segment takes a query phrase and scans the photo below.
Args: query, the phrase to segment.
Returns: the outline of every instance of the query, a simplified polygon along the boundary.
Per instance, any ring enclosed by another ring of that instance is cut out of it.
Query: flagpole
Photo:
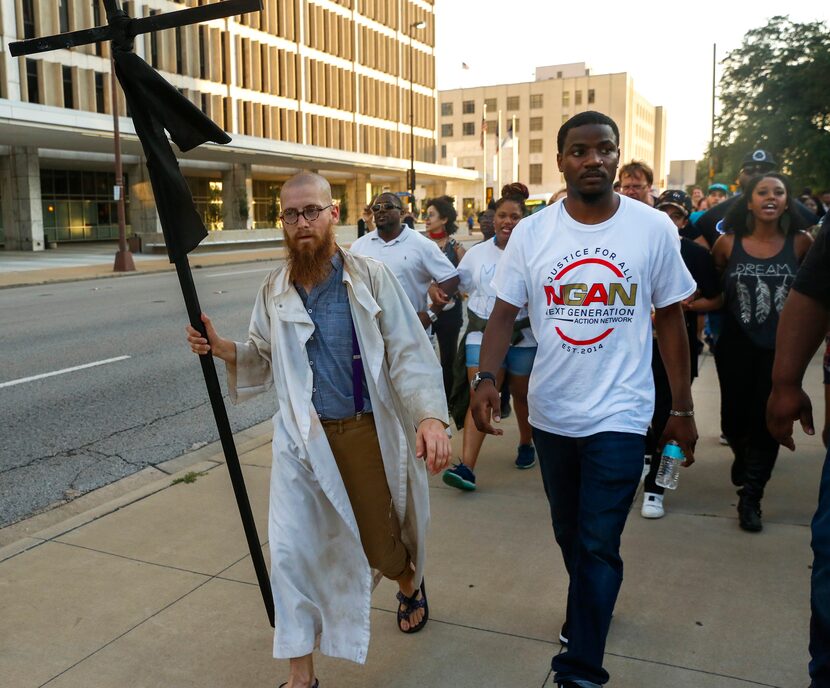
[[[487,141],[487,106],[485,102],[483,106],[482,125],[482,147],[483,161],[482,174],[483,178],[482,195],[482,211],[487,210]]]
[[[519,139],[517,134],[515,113],[512,117],[512,152],[513,156],[512,173],[512,181],[515,182],[519,181],[519,173],[518,169],[519,165],[519,152],[518,148],[519,144]]]
[[[498,110],[498,120],[496,140],[497,160],[497,180],[496,189],[499,194],[503,186],[502,150],[503,120],[503,110]]]

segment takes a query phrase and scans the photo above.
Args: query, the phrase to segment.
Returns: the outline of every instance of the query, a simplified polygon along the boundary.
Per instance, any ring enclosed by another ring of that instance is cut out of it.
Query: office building
[[[364,204],[379,190],[405,191],[410,160],[410,94],[414,101],[414,147],[419,199],[444,192],[447,180],[474,180],[476,173],[450,167],[436,161],[435,17],[433,0],[263,0],[263,11],[137,37],[135,51],[234,138],[228,146],[205,145],[179,158],[198,208],[210,230],[240,230],[267,235],[278,225],[280,183],[299,169],[316,170],[328,178],[347,222],[355,222]],[[40,250],[45,242],[108,239],[117,234],[113,196],[113,107],[121,114],[129,230],[149,243],[162,241],[140,148],[119,89],[118,104],[111,101],[110,45],[102,43],[13,59],[6,49],[0,53],[0,198],[6,249]],[[102,3],[89,0],[0,0],[2,43],[106,24]],[[130,16],[140,17],[206,4],[205,0],[129,0],[121,4]]]
[[[486,174],[486,183],[453,182],[448,185],[450,192],[459,197],[466,210],[481,208],[483,196],[498,195],[501,184],[516,180],[526,183],[532,194],[553,194],[565,185],[556,163],[556,136],[561,124],[580,111],[595,110],[605,113],[615,120],[620,128],[622,161],[642,160],[655,169],[655,187],[665,188],[667,171],[665,161],[666,117],[664,108],[650,104],[635,88],[631,76],[625,73],[593,75],[583,62],[537,68],[535,81],[442,91],[439,95],[438,133],[439,137],[438,162]]]

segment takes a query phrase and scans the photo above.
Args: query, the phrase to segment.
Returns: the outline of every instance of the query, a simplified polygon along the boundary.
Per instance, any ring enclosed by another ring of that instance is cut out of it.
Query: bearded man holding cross
[[[286,181],[281,193],[288,264],[269,275],[256,298],[247,341],[235,342],[221,338],[204,314],[207,336],[188,326],[188,340],[195,354],[211,353],[226,362],[231,400],[240,401],[275,387],[277,399],[269,519],[271,574],[276,610],[275,658],[292,658],[288,688],[317,687],[311,655],[317,639],[322,653],[363,663],[368,648],[371,584],[383,576],[399,583],[398,627],[407,634],[421,630],[429,617],[423,575],[425,533],[429,507],[425,465],[434,474],[446,468],[451,449],[445,430],[448,420],[440,366],[422,325],[398,281],[384,264],[338,248],[333,231],[339,217],[328,182],[317,174],[303,173]]]

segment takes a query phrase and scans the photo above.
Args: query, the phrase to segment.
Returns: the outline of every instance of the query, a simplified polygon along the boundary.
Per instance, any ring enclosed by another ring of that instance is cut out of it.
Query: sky
[[[782,13],[799,22],[822,20],[830,23],[830,3],[816,0],[755,0],[751,2],[679,2],[671,0],[655,3],[627,3],[604,0],[566,3],[558,0],[436,0],[436,69],[438,90],[534,80],[535,67],[584,61],[593,74],[628,72],[633,78],[635,88],[654,105],[663,105],[668,112],[667,151],[669,160],[701,159],[710,137],[713,44],[717,44],[719,61],[740,44],[746,31],[766,25],[769,18]]]

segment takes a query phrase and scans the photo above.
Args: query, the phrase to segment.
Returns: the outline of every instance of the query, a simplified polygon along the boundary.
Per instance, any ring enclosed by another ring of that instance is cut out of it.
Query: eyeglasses
[[[645,184],[637,184],[635,185],[622,185],[620,190],[627,191],[641,191],[649,186]]]
[[[323,207],[315,206],[308,206],[300,210],[288,208],[279,216],[284,223],[293,225],[297,223],[301,214],[308,222],[312,222],[316,220],[324,210],[333,207],[333,204]]]
[[[395,209],[398,210],[402,210],[402,207],[392,203],[378,203],[371,206],[371,209],[373,212],[388,211]]]

